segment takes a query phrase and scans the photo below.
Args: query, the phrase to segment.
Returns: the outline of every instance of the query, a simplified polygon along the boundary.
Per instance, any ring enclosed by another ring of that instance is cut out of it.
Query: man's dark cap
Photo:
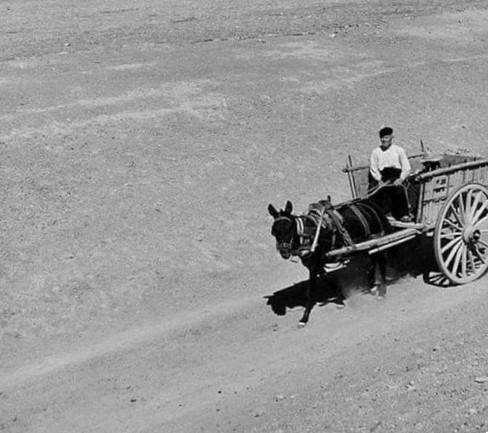
[[[393,133],[393,129],[390,127],[383,127],[379,132],[379,137],[381,138],[385,136],[390,135]]]

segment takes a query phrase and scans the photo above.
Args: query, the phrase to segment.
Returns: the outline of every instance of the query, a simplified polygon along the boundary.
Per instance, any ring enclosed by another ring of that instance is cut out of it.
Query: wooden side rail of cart
[[[462,163],[439,169],[418,175],[418,180],[421,185],[418,209],[416,220],[425,226],[433,229],[437,222],[440,213],[446,202],[456,190],[465,185],[474,184],[488,185],[488,159],[479,158],[468,162]]]

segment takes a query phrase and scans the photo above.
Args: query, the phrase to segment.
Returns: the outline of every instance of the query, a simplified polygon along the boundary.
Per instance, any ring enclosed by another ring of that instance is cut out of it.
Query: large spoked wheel
[[[459,188],[449,197],[438,216],[434,233],[434,248],[437,264],[445,276],[454,284],[463,284],[473,281],[481,276],[488,269],[488,189],[481,184],[471,183]]]

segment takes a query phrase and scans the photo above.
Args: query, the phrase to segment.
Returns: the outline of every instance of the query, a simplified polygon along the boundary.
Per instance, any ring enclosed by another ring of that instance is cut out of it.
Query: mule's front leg
[[[311,310],[312,310],[315,304],[314,298],[315,288],[317,280],[317,273],[313,271],[310,271],[309,283],[307,286],[306,296],[305,303],[305,309],[303,315],[298,324],[299,327],[305,327],[308,322]]]

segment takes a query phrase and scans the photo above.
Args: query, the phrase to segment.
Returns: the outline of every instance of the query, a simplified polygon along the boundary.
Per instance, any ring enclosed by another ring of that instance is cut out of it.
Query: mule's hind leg
[[[369,288],[372,294],[376,295],[380,298],[384,298],[386,295],[387,286],[386,285],[386,258],[383,253],[377,253],[372,260],[371,265],[368,272],[368,282]]]
[[[384,253],[378,253],[374,259],[375,265],[378,270],[379,283],[378,292],[378,298],[383,299],[386,295],[387,288],[386,279],[386,257]]]
[[[367,275],[367,287],[371,294],[376,295],[378,294],[378,290],[377,286],[379,285],[379,280],[378,282],[376,277],[377,271],[377,267],[374,261],[370,264]]]

